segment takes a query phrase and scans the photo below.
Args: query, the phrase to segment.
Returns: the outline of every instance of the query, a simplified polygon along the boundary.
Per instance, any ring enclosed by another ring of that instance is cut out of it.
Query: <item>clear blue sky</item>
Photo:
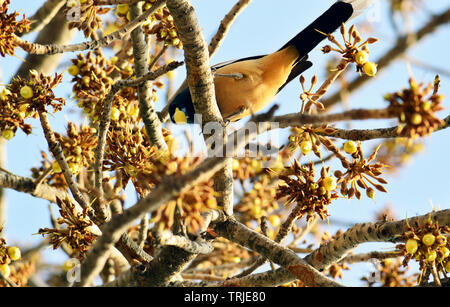
[[[430,201],[441,208],[450,208],[450,188],[448,154],[450,150],[450,129],[436,133],[425,139],[426,149],[424,153],[418,155],[409,166],[400,171],[395,177],[389,177],[388,194],[376,193],[376,203],[363,197],[361,201],[336,201],[330,208],[331,219],[353,223],[371,221],[375,213],[387,203],[393,204],[399,218],[409,217],[430,212]],[[277,2],[272,0],[258,0],[251,3],[234,24],[220,49],[212,60],[212,64],[232,59],[275,51],[332,4],[333,0],[310,1],[286,0]],[[8,201],[8,220],[6,226],[7,242],[25,245],[38,242],[39,238],[35,234],[39,228],[49,226],[47,202],[23,194],[8,190],[6,194]],[[381,108],[386,106],[382,98],[384,94],[406,87],[409,76],[405,61],[398,60],[350,98],[352,107]],[[40,163],[40,150],[48,150],[38,122],[33,122],[35,133],[27,137],[21,132],[8,143],[8,169],[20,175],[30,176],[30,168]],[[408,51],[408,55],[440,68],[450,70],[450,60],[448,56],[450,27],[447,25]],[[235,2],[235,0],[209,1],[204,0],[192,0],[207,41],[213,36],[219,23]],[[395,42],[395,36],[388,20],[386,0],[379,0],[380,20],[372,23],[372,31],[362,35],[378,37],[380,42],[371,47],[371,59],[376,61]],[[277,114],[291,113],[298,110],[300,89],[298,81],[294,80],[280,93],[276,100],[281,107]],[[450,6],[450,0],[426,0],[427,9],[414,14],[413,25],[415,29],[428,20],[433,12],[439,12]],[[308,79],[316,72],[323,81],[324,66],[328,58],[317,49],[309,55],[314,65],[305,75]],[[21,59],[10,57],[0,60],[3,82],[7,82],[20,64]],[[20,9],[29,17],[43,1],[12,0],[11,8]],[[442,118],[448,115],[450,91],[450,79],[448,75],[442,75],[442,92],[446,97],[444,104],[445,110],[439,114]],[[418,81],[431,82],[434,78],[435,72],[413,66],[412,71]],[[391,126],[391,122],[381,121],[371,121],[360,123],[354,123],[352,127],[382,127]],[[56,130],[62,131],[67,119],[59,112],[51,124]],[[70,80],[67,76],[57,93],[67,99],[70,94]],[[344,272],[344,282],[354,285],[360,284],[353,273]],[[50,261],[59,254],[47,250],[46,255]],[[353,268],[366,270],[372,268],[367,264],[361,264]],[[357,251],[374,249],[374,245],[366,245]],[[76,115],[69,112],[65,115],[71,119],[78,119]],[[179,79],[184,78],[184,69],[179,69]],[[368,142],[365,148],[372,148],[375,142]],[[33,40],[36,35],[28,35],[26,39]],[[159,102],[156,108],[161,109],[164,103]],[[357,22],[363,20],[364,15],[353,21]],[[18,57],[24,57],[24,52],[18,52]],[[69,54],[65,59],[71,59],[75,54]],[[334,233],[337,228],[331,228],[329,232]],[[383,245],[382,248],[390,248],[392,245]],[[128,205],[132,205],[133,201],[131,197]],[[82,40],[82,36],[78,36],[76,40]]]

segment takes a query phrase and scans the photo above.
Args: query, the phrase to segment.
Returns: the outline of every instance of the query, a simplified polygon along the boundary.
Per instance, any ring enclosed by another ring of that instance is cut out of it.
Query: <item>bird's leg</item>
[[[237,111],[224,118],[224,122],[229,123],[233,117],[237,116],[241,114],[246,111],[247,108],[243,107],[242,107]]]
[[[214,76],[215,77],[222,77],[233,78],[237,80],[243,79],[244,77],[245,76],[241,73],[224,74],[215,72],[218,70],[216,68],[212,67],[211,69]]]
[[[243,79],[244,77],[245,76],[241,73],[226,74],[216,73],[215,73],[214,76],[217,77],[224,77],[233,78],[237,80]]]

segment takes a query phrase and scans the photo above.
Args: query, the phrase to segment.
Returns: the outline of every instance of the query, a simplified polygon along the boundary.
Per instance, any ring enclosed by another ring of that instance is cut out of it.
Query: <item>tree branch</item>
[[[89,41],[83,43],[68,45],[63,45],[51,44],[45,45],[32,43],[24,40],[16,36],[15,39],[16,43],[25,51],[31,54],[53,54],[89,50],[96,49],[101,47],[105,47],[115,40],[120,40],[144,22],[154,13],[165,4],[166,0],[159,0],[153,4],[151,8],[135,19],[120,29],[112,33],[97,40]]]
[[[259,253],[274,262],[286,268],[290,273],[294,275],[307,286],[342,286],[322,274],[299,257],[289,249],[250,229],[238,222],[232,219],[228,219],[227,221],[215,224],[214,227],[214,231],[218,234],[233,242],[237,243],[243,246],[251,249]],[[230,287],[233,283],[232,279],[229,282]]]
[[[393,222],[375,223],[367,223],[357,224],[335,239],[323,245],[310,254],[303,259],[309,263],[317,269],[322,271],[330,265],[339,261],[351,250],[363,243],[372,242],[394,242],[397,235],[401,235],[404,231],[407,223],[414,224],[416,221],[422,224],[429,218],[438,222],[440,226],[446,225],[450,226],[450,209],[434,212],[424,215]]]
[[[443,13],[432,17],[428,23],[427,23],[415,33],[402,36],[398,38],[394,46],[383,56],[376,62],[378,64],[377,68],[379,72],[390,65],[397,59],[401,57],[408,49],[418,42],[437,30],[440,26],[450,22],[450,8]],[[374,78],[366,76],[361,76],[346,85],[346,92],[353,92],[362,86],[368,81]],[[332,96],[326,99],[322,100],[322,104],[325,106],[326,110],[340,101],[341,96],[339,91]],[[411,40],[411,35],[415,38]]]
[[[143,81],[138,87],[139,108],[141,117],[143,120],[149,140],[154,145],[160,150],[167,150],[167,145],[164,140],[161,123],[151,102],[152,100],[152,82],[148,81]],[[142,27],[138,25],[131,33],[131,37],[133,45],[133,51],[136,77],[138,78],[148,73],[148,52],[149,50]],[[142,14],[142,3],[135,3],[130,6],[130,16],[133,20]]]
[[[361,141],[384,138],[391,138],[402,137],[398,132],[400,127],[396,126],[388,128],[368,129],[352,129],[348,130],[344,129],[334,128],[335,130],[331,133],[327,134],[319,132],[318,134],[327,136],[335,138],[339,138],[348,140]],[[450,126],[450,116],[443,119],[443,124],[438,127],[434,132],[446,129]]]
[[[79,189],[76,182],[74,177],[68,165],[63,152],[61,145],[57,140],[48,120],[48,116],[46,112],[39,112],[39,116],[44,133],[46,139],[48,144],[49,149],[60,166],[65,179],[68,186],[72,194],[75,199],[84,209],[89,207],[89,203],[88,203]]]

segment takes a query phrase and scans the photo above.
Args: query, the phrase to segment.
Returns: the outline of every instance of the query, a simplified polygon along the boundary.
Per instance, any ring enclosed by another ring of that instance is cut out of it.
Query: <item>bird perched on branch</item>
[[[227,62],[213,66],[215,93],[217,104],[225,121],[235,121],[259,111],[272,101],[276,94],[280,91],[292,80],[311,67],[312,63],[308,60],[308,53],[312,50],[331,33],[338,29],[341,25],[357,15],[377,0],[340,0],[335,3],[325,12],[308,26],[275,52],[267,55],[249,57]],[[179,124],[188,123],[194,123],[195,110],[188,86],[176,96],[169,105],[169,114],[172,121]]]

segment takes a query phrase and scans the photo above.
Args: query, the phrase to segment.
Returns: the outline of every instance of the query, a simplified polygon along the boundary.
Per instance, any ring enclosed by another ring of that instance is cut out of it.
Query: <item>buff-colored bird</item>
[[[309,52],[327,37],[323,34],[331,34],[343,24],[366,8],[376,0],[340,0],[335,3],[323,14],[283,46],[275,52],[267,55],[245,58],[214,66],[215,76],[214,80],[216,100],[224,120],[235,121],[259,111],[270,103],[278,92],[288,83],[313,65],[307,60]],[[193,123],[195,111],[191,96],[188,87],[175,97],[169,106],[169,114],[172,121],[179,124],[186,123]]]

